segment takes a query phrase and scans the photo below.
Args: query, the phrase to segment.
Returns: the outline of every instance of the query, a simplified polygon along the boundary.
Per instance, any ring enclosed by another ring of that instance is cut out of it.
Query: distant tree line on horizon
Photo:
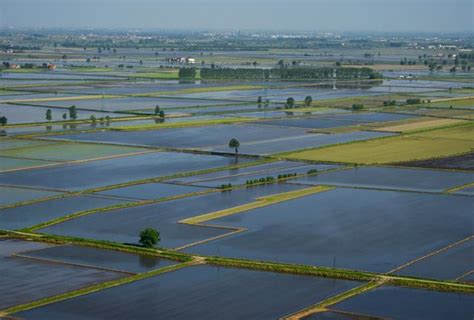
[[[269,80],[293,80],[334,79],[334,69],[336,70],[336,79],[378,79],[383,78],[381,74],[369,68],[355,68],[349,67],[335,68],[321,67],[323,68],[296,67],[298,68],[279,68],[269,69],[247,68],[232,69],[230,68],[202,68],[200,72],[202,80],[208,80],[248,79]]]

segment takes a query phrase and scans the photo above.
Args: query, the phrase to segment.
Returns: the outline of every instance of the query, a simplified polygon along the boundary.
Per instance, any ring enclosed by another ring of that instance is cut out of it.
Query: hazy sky
[[[188,29],[293,30],[322,31],[330,30],[341,31],[433,31],[437,32],[474,31],[473,19],[474,15],[474,0],[0,0],[0,27],[78,27]]]

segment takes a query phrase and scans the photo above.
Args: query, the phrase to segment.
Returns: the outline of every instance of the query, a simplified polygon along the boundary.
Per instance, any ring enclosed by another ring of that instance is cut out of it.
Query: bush
[[[196,69],[194,68],[180,68],[179,73],[179,79],[195,79],[196,77]]]
[[[386,106],[396,106],[396,101],[394,100],[387,100],[383,102],[383,105]]]
[[[411,105],[416,104],[421,104],[422,102],[420,98],[410,98],[406,100],[406,103]]]
[[[362,110],[364,107],[364,105],[362,104],[353,104],[352,107],[353,110]]]
[[[227,190],[232,188],[232,184],[230,183],[228,184],[222,184],[221,187],[222,190]]]

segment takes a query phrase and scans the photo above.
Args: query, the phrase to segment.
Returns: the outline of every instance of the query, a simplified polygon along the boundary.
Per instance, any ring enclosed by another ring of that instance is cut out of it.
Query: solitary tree
[[[257,101],[258,104],[262,104],[262,97],[260,96],[258,96]]]
[[[77,111],[75,105],[72,105],[69,109],[69,115],[70,119],[74,119],[73,120],[77,119]]]
[[[311,96],[307,96],[305,99],[305,104],[306,106],[310,106],[312,102],[312,98]]]
[[[8,123],[8,121],[7,117],[3,116],[1,116],[0,119],[0,123],[3,127],[4,126]]]
[[[160,113],[160,109],[159,105],[156,105],[155,108],[155,115],[158,115]]]
[[[229,141],[229,148],[231,148],[235,149],[235,153],[238,154],[238,148],[240,147],[240,143],[237,139],[233,138]]]
[[[95,115],[92,114],[90,117],[90,121],[94,124],[95,124],[97,120],[95,116]]]
[[[46,119],[47,121],[51,121],[52,119],[52,113],[51,109],[47,109],[46,114]]]
[[[162,109],[160,112],[159,110],[159,116],[160,118],[164,118],[165,117],[165,113]]]
[[[152,228],[147,228],[140,232],[140,238],[139,243],[144,247],[148,248],[152,248],[159,243],[160,239],[160,235],[158,231],[156,229]]]
[[[288,98],[287,99],[287,103],[286,103],[288,107],[289,108],[293,108],[295,102],[294,98],[290,97]]]
[[[67,113],[63,113],[62,117],[65,121],[67,118]]]

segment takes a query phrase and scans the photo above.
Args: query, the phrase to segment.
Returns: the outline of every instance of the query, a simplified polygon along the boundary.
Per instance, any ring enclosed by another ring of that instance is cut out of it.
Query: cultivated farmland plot
[[[41,243],[30,242],[15,240],[0,240],[0,271],[2,275],[0,278],[0,308],[5,309],[5,308],[73,290],[89,285],[123,277],[121,273],[107,271],[62,264],[57,264],[49,262],[15,256],[15,255],[25,251],[47,248],[48,245]]]
[[[180,173],[227,166],[249,161],[242,158],[237,160],[233,157],[166,152],[156,152],[137,155],[79,163],[71,165],[64,165],[36,170],[8,172],[0,173],[0,183],[5,183],[22,186],[31,186],[71,190],[89,189],[116,184],[124,183],[137,180],[168,176]]]
[[[363,140],[367,140],[394,135],[395,134],[382,132],[368,131],[355,131],[355,132],[332,134],[307,134],[299,136],[289,137],[284,137],[277,139],[272,139],[260,141],[256,141],[251,143],[241,145],[239,149],[242,154],[257,155],[265,155],[289,152],[302,149],[315,148],[336,144],[340,144],[348,142]],[[227,145],[220,145],[209,148],[210,151],[225,152],[229,150]],[[288,131],[289,128],[281,128]]]
[[[232,176],[253,174],[270,172],[287,169],[293,169],[308,165],[304,162],[288,161],[273,161],[275,162],[266,163],[252,166],[248,166],[239,168],[235,168],[208,173],[196,175],[173,179],[170,179],[169,182],[175,182],[187,184],[191,184],[200,181],[213,180],[227,177]]]
[[[361,187],[377,189],[385,189],[428,192],[441,192],[455,187],[474,182],[474,173],[470,172],[450,171],[446,170],[418,169],[391,167],[357,167],[356,168],[296,179],[293,182],[311,185],[318,185],[323,184],[339,186],[357,187]]]
[[[474,263],[473,259],[474,249],[474,240],[469,240],[445,251],[418,262],[400,270],[398,274],[427,278],[449,280],[454,280],[460,278],[474,269]]]
[[[247,180],[252,180],[269,177],[272,177],[277,180],[279,175],[297,174],[298,175],[306,174],[311,171],[317,170],[318,171],[322,171],[334,169],[340,167],[335,165],[316,164],[314,165],[304,165],[296,167],[274,170],[242,175],[239,174],[210,180],[208,179],[201,180],[198,176],[197,179],[199,179],[191,184],[205,187],[218,187],[224,184],[232,183],[232,185],[236,185],[245,184]]]
[[[133,318],[137,317],[144,319],[159,318],[188,319],[200,314],[206,314],[206,319],[231,319],[254,318],[265,319],[282,317],[323,299],[356,286],[358,282],[329,279],[237,269],[229,269],[210,266],[195,266],[129,284],[82,296],[17,314],[20,317],[51,320],[67,318],[73,320],[99,318],[104,319]]]
[[[206,188],[191,186],[186,186],[173,184],[157,183],[152,182],[150,183],[141,184],[106,190],[96,193],[98,195],[104,195],[135,200],[149,200],[163,198],[172,197],[206,191]]]
[[[452,319],[467,319],[472,316],[474,309],[474,296],[467,294],[461,294],[429,291],[417,289],[394,287],[381,287],[347,300],[335,305],[334,308],[338,310],[384,318],[401,319],[421,319],[440,320],[449,318]],[[317,317],[308,319],[319,319]]]
[[[18,202],[30,201],[36,199],[45,198],[59,195],[62,193],[52,191],[36,189],[31,189],[8,187],[0,186],[0,193],[2,196],[0,199],[0,208],[7,205],[11,205]]]
[[[0,319],[90,320],[103,319],[263,319],[363,320],[376,319],[471,319],[474,314],[474,196],[474,86],[472,32],[420,34],[352,33],[286,32],[284,18],[280,32],[180,31],[129,28],[125,31],[94,28],[80,30],[17,27],[24,19],[9,18],[21,13],[26,18],[33,7],[10,1],[6,18],[14,25],[0,32],[0,230]],[[67,12],[58,0],[55,7],[38,6],[34,22]],[[471,24],[461,20],[468,11],[459,0],[456,6],[443,6],[444,11],[454,10],[462,28]],[[161,4],[150,15],[174,11]],[[447,18],[436,28],[458,28]],[[387,9],[381,20],[400,21]],[[434,4],[416,22],[433,16]],[[201,3],[199,18],[213,11]],[[106,23],[115,15],[112,9],[98,24]],[[133,15],[125,14],[119,20],[125,27]],[[178,8],[185,15],[192,3]],[[104,8],[93,3],[96,16]],[[289,16],[297,1],[284,12]],[[73,10],[77,17],[87,10]]]
[[[20,256],[43,260],[53,261],[62,263],[115,270],[120,272],[135,273],[145,272],[176,264],[177,262],[152,256],[144,256],[116,251],[86,247],[66,245],[64,246],[54,246],[41,249],[28,251],[19,254]]]
[[[236,190],[231,192],[220,192],[136,207],[115,210],[102,214],[93,214],[68,221],[42,229],[42,232],[53,234],[73,236],[95,239],[114,241],[121,243],[138,243],[138,233],[145,228],[150,226],[159,228],[162,239],[161,246],[170,248],[179,247],[232,232],[233,228],[205,227],[179,223],[178,221],[195,216],[229,208],[255,201],[259,197],[300,189],[302,187],[283,184],[274,184],[263,186],[257,186],[252,188]]]
[[[219,104],[228,104],[228,101],[210,100],[182,99],[177,99],[134,97],[128,97],[124,98],[88,99],[78,100],[46,101],[37,102],[44,106],[49,106],[61,108],[67,108],[73,105],[80,109],[115,112],[116,111],[121,111],[148,110],[151,114],[157,105],[164,109],[170,109],[183,107],[204,106]]]
[[[320,117],[311,118],[287,119],[282,119],[256,122],[256,123],[268,125],[305,128],[314,129],[339,127],[355,125],[374,122],[394,121],[408,119],[414,117],[409,115],[405,115],[377,113],[352,113],[348,114],[324,115]]]
[[[0,113],[7,117],[9,119],[9,123],[14,124],[37,123],[42,123],[47,122],[46,117],[47,107],[9,104],[0,104]],[[121,114],[108,113],[97,111],[85,111],[81,110],[77,112],[77,118],[80,120],[85,119],[89,119],[91,115],[93,115],[98,118],[109,116],[110,117],[126,116],[124,114],[120,115]],[[63,114],[66,113],[69,118],[68,109],[50,108],[52,116],[52,120],[57,121],[63,120]]]
[[[29,159],[20,159],[14,158],[0,157],[0,172],[2,172],[22,169],[26,168],[37,167],[48,166],[57,164],[57,162],[39,160]]]
[[[73,213],[88,210],[125,203],[131,200],[121,199],[103,198],[91,196],[70,196],[56,199],[38,202],[4,209],[0,209],[0,229],[9,230],[21,229],[28,227]]]
[[[472,235],[472,198],[460,196],[354,189],[336,189],[208,221],[209,224],[248,229],[247,231],[185,249],[186,252],[261,260],[318,265],[331,267],[335,265],[341,268],[387,272],[405,263]],[[450,220],[449,226],[444,222]]]
[[[70,134],[58,136],[57,138],[83,141],[110,142],[123,144],[140,145],[180,148],[202,148],[220,144],[227,144],[229,140],[235,137],[242,143],[284,137],[305,135],[305,130],[293,128],[292,129],[239,124],[231,124],[229,125],[221,125],[153,130],[125,132],[109,131],[79,134]]]

